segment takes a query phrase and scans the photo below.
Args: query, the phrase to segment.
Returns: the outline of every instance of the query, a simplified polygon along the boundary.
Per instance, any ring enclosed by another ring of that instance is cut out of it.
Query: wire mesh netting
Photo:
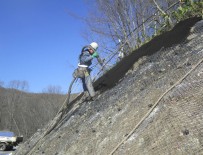
[[[135,131],[125,143],[119,147],[115,154],[154,154],[158,155],[169,154],[182,154],[180,155],[191,154],[199,155],[203,154],[203,125],[202,121],[203,115],[202,109],[203,93],[203,63],[200,63],[185,79],[172,88],[169,92],[165,94],[163,98],[157,106]],[[203,37],[203,23],[201,20],[192,31],[193,33],[189,35],[186,41],[176,46],[168,48],[164,48],[159,52],[151,57],[149,63],[137,72],[136,79],[141,79],[139,85],[136,83],[136,88],[144,88],[143,91],[135,93],[137,97],[135,101],[137,114],[133,114],[133,112],[129,112],[129,117],[135,116],[134,123],[135,126],[145,115],[149,111],[145,108],[147,107],[151,108],[157,99],[172,86],[182,77],[188,73],[192,68],[196,64],[203,58],[203,43],[202,45]],[[133,128],[133,126],[129,125]]]
[[[190,33],[184,41],[170,46],[161,48],[154,54],[142,57],[132,66],[132,68],[118,84],[112,88],[107,90],[98,96],[96,100],[91,102],[77,102],[77,108],[70,113],[67,114],[66,119],[62,125],[53,132],[43,139],[41,145],[36,148],[34,154],[96,154],[101,155],[106,154],[121,155],[125,154],[130,155],[185,155],[190,154],[199,155],[203,155],[203,125],[202,121],[203,115],[202,109],[203,95],[203,65],[202,61],[203,57],[203,21],[200,21],[192,28]],[[173,38],[168,38],[168,40],[173,42]],[[31,141],[35,141],[34,137]]]
[[[123,57],[119,57],[119,52],[125,53],[125,55],[127,55],[135,49],[140,47],[142,44],[147,42],[151,40],[154,36],[158,35],[157,31],[161,31],[167,30],[166,25],[165,26],[166,21],[162,15],[161,14],[159,10],[156,10],[153,15],[149,17],[141,24],[136,27],[129,35],[128,33],[128,38],[117,44],[114,50],[109,50],[102,55],[104,63],[103,64],[103,68],[97,61],[93,61],[91,76],[92,76],[92,80],[95,81],[105,73],[117,64]],[[178,10],[176,9],[180,6],[179,1],[177,1],[170,6],[165,11],[171,16],[173,11]],[[79,92],[83,91],[83,89],[81,85],[81,80],[78,80],[73,89],[73,92]],[[177,24],[177,20],[173,19],[173,25]]]

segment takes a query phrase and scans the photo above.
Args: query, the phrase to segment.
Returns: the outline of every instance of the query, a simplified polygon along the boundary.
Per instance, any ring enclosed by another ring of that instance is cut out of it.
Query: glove
[[[92,55],[93,58],[95,58],[99,57],[98,53],[96,52],[95,51]]]
[[[103,66],[104,60],[100,59],[102,58],[97,57],[97,59],[100,65]]]

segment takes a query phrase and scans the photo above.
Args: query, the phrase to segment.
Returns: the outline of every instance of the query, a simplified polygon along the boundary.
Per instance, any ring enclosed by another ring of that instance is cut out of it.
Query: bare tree
[[[48,85],[46,89],[45,87],[42,92],[44,93],[55,94],[62,94],[63,92],[62,93],[62,88],[59,86],[49,85],[49,87]]]
[[[0,130],[10,130],[14,132],[19,135],[24,135],[25,140],[26,139],[30,137],[30,136],[40,128],[55,115],[64,101],[65,99],[65,95],[55,94],[42,94],[28,93],[14,89],[7,89],[1,88],[0,91]]]
[[[128,44],[130,48],[134,48],[140,41],[144,41],[143,37],[147,36],[146,27],[144,22],[149,16],[155,12],[155,8],[154,4],[150,0],[146,1],[142,0],[104,0],[106,1],[100,0],[96,0],[94,5],[95,9],[94,10],[90,10],[89,15],[85,20],[90,29],[91,32],[93,32],[98,35],[103,36],[104,40],[110,41],[110,44],[114,43],[114,44],[118,45],[118,40],[121,40],[122,45],[123,44]],[[143,27],[138,29],[140,30],[135,32],[135,29],[139,27],[140,25]]]
[[[8,85],[8,88],[15,89],[23,91],[28,91],[29,89],[29,85],[27,81],[13,80],[14,81],[10,81]]]
[[[154,3],[157,9],[161,12],[164,17],[166,21],[169,25],[170,27],[172,25],[172,21],[169,14],[166,14],[168,13],[164,11],[161,7],[156,0],[153,0]]]
[[[131,48],[137,46],[142,42],[145,42],[145,39],[150,35],[149,28],[149,24],[145,21],[156,13],[160,17],[155,20],[164,20],[169,26],[172,25],[172,20],[169,13],[166,11],[169,6],[173,4],[177,0],[104,0],[106,1],[100,0],[91,1],[90,9],[88,18],[82,18],[86,22],[90,29],[96,36],[102,36],[106,43],[110,42],[109,46],[113,43],[117,45],[119,39],[124,43],[128,43]],[[85,36],[87,39],[90,33],[85,33]],[[91,34],[91,39],[93,35],[92,33]]]
[[[20,105],[22,100],[23,94],[23,90],[24,92],[28,90],[29,86],[28,87],[28,82],[26,81],[12,80],[14,81],[10,81],[8,85],[8,88],[12,89],[14,91],[8,91],[5,95],[4,102],[8,105],[6,111],[8,119],[7,120],[5,127],[10,130],[15,131],[20,135],[21,133],[20,128],[18,124],[18,119],[17,121],[15,116],[16,110],[16,105]]]

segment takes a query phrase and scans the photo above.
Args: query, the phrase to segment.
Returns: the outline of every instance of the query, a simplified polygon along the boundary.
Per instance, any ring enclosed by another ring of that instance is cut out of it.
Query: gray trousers
[[[84,91],[88,91],[89,95],[92,97],[96,96],[95,95],[95,91],[93,85],[92,80],[90,75],[87,75],[89,76],[85,76],[84,78],[81,78],[83,86]]]

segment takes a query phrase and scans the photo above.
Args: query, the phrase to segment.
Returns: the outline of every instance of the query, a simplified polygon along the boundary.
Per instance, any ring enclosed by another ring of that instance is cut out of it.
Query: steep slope
[[[49,134],[38,142],[34,149],[30,150],[39,139],[44,130],[38,132],[28,141],[19,148],[16,153],[18,155],[28,154],[64,155],[85,154],[89,155],[124,154],[132,155],[137,154],[143,155],[144,154],[202,154],[203,147],[203,134],[201,130],[203,128],[202,119],[203,114],[202,110],[203,92],[203,64],[201,60],[203,59],[203,21],[197,22],[200,18],[192,18],[181,23],[168,33],[168,40],[173,40],[171,45],[163,47],[164,43],[160,35],[160,41],[153,46],[161,48],[150,48],[145,47],[149,52],[139,58],[132,54],[128,59],[133,60],[139,59],[131,65],[127,64],[127,59],[123,61],[123,65],[126,65],[120,74],[124,75],[125,70],[131,68],[120,80],[109,77],[114,82],[111,86],[103,80],[101,85],[105,90],[95,101],[87,102],[78,101],[73,108],[67,115],[63,123],[57,127]],[[173,32],[186,32],[179,41],[175,42],[178,33]],[[156,53],[153,49],[157,49]],[[153,54],[150,50],[154,51]]]

